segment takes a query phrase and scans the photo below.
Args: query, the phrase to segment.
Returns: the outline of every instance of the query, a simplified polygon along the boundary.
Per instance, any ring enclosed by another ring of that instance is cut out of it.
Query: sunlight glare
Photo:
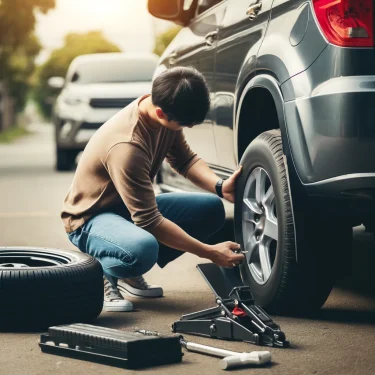
[[[115,12],[119,10],[118,1],[114,0],[107,1],[99,0],[80,0],[75,3],[75,7],[80,8],[76,10],[81,12],[81,14],[86,14],[90,19],[91,17],[91,22],[95,21],[101,24],[110,22],[111,17],[115,16]]]

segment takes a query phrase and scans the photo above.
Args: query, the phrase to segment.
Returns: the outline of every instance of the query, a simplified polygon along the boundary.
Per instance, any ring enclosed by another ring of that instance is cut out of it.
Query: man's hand
[[[210,246],[210,250],[207,258],[217,265],[228,268],[232,268],[238,265],[242,262],[244,258],[244,254],[239,254],[234,252],[241,247],[236,243],[228,241],[229,242],[225,242]]]
[[[242,172],[242,166],[240,166],[228,179],[224,181],[222,188],[222,192],[225,199],[232,203],[234,203],[235,199],[235,188],[236,180],[240,175]]]

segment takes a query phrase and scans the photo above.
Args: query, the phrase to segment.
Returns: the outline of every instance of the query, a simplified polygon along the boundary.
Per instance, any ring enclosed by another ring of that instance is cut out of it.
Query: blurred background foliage
[[[158,55],[161,56],[164,51],[178,33],[181,29],[181,27],[176,25],[171,27],[165,31],[161,33],[160,33],[156,36],[155,45],[153,52]]]
[[[60,48],[53,50],[47,61],[38,67],[35,61],[43,47],[34,32],[37,12],[45,14],[56,6],[56,0],[0,0],[0,82],[7,90],[7,94],[14,99],[14,108],[19,114],[23,111],[29,98],[34,99],[42,115],[49,119],[51,115],[53,101],[58,92],[47,85],[48,79],[53,76],[65,77],[68,68],[72,60],[76,57],[83,54],[113,52],[119,52],[120,48],[105,37],[101,31],[92,31],[84,33],[70,33],[65,36],[64,45]],[[182,28],[174,25],[156,35],[154,53],[160,56]]]
[[[25,107],[30,82],[29,79],[35,68],[35,58],[39,53],[41,49],[41,45],[33,32],[36,20],[35,13],[37,11],[44,13],[55,7],[55,0],[0,0],[0,80],[6,85],[10,95],[16,98],[15,106],[17,111],[21,111]]]
[[[53,51],[47,61],[36,69],[32,80],[34,88],[33,93],[33,97],[43,115],[48,118],[51,116],[52,106],[53,100],[57,93],[55,89],[50,88],[47,83],[49,78],[54,76],[65,77],[70,64],[75,57],[82,55],[94,53],[121,52],[119,47],[107,40],[100,31],[92,31],[90,32],[81,34],[77,33],[71,33],[66,35],[63,47]]]

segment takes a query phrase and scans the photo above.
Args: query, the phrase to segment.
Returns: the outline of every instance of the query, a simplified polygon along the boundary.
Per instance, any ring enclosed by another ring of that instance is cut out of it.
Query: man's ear
[[[156,109],[156,113],[157,117],[161,120],[164,120],[166,116],[165,115],[163,111],[160,107],[157,107]]]

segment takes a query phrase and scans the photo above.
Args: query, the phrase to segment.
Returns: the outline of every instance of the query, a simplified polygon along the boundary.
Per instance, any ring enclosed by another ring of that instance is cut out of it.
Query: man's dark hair
[[[184,126],[202,124],[210,107],[210,96],[208,86],[202,74],[193,68],[187,67],[174,67],[163,72],[154,80],[152,90],[152,101],[154,105],[160,107],[167,116],[169,121],[176,121],[179,125]]]

